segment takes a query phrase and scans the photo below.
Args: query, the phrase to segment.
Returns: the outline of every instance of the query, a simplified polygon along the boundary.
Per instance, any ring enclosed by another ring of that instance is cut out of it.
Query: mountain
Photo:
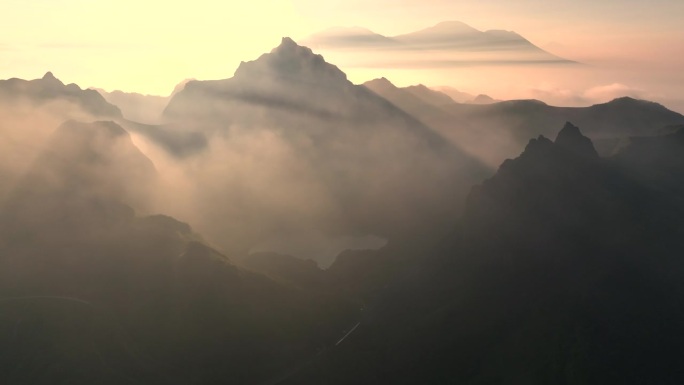
[[[452,87],[444,86],[432,87],[432,89],[443,93],[447,95],[451,98],[458,103],[465,103],[474,99],[475,95],[460,91]]]
[[[16,79],[3,82],[0,127],[0,369],[1,384],[357,384],[683,384],[684,325],[684,117],[654,102],[625,98],[585,108],[554,107],[532,99],[477,105],[451,102],[422,86],[398,88],[385,78],[354,86],[337,67],[288,38],[278,48],[240,66],[232,79],[190,82],[170,99],[159,125],[134,122],[122,117],[92,117],[108,108],[99,97],[50,77],[28,82]],[[290,250],[304,250],[308,241],[347,238],[338,245],[385,244],[373,250],[343,250],[326,270],[320,267],[325,260],[263,247],[290,241]],[[465,25],[449,23],[420,34],[479,34]],[[498,166],[495,172],[476,158]],[[161,156],[154,143],[169,151]]]
[[[107,92],[101,89],[96,89],[107,101],[121,109],[123,116],[117,120],[126,130],[136,134],[140,134],[152,144],[157,146],[175,158],[184,159],[200,153],[206,149],[208,145],[207,137],[201,132],[180,127],[163,124],[162,117],[164,110],[173,96],[182,90],[186,84],[195,79],[188,79],[179,83],[170,95],[166,96],[148,95],[118,91]]]
[[[128,209],[123,205],[131,205],[139,209],[148,208],[149,194],[157,174],[152,162],[138,150],[125,130],[115,123],[105,121],[89,123],[67,121],[55,130],[48,139],[45,146],[31,166],[10,192],[3,206],[1,221],[6,234],[23,233],[22,237],[34,237],[38,239],[78,228],[87,229],[92,223],[100,223],[110,216],[128,215]],[[59,220],[64,222],[53,229],[45,228]]]
[[[496,30],[480,31],[461,22],[455,21],[446,21],[422,30],[394,37],[398,41],[425,49],[452,49],[466,51],[485,51],[514,50],[522,52],[526,51],[543,55],[550,60],[563,60],[544,51],[531,43],[520,35],[512,31]]]
[[[382,265],[397,270],[393,275],[345,274],[362,280],[351,286],[365,292],[369,299],[361,323],[342,346],[288,383],[612,383],[635,384],[653,381],[671,385],[683,380],[676,357],[682,356],[682,334],[678,330],[683,318],[679,305],[683,296],[681,255],[684,250],[681,231],[684,205],[681,199],[682,151],[681,132],[657,138],[638,139],[612,158],[599,158],[590,140],[575,125],[567,123],[553,141],[543,136],[531,140],[518,158],[504,162],[495,176],[472,189],[465,214],[450,236],[418,252],[423,258],[402,259],[403,268],[387,256],[387,248],[373,253],[362,260],[348,256],[338,272],[367,268],[361,271],[382,271]],[[389,256],[401,255],[401,250],[412,244],[396,246]]]
[[[184,88],[185,84],[194,79],[187,79],[178,84],[170,95],[166,96],[151,95],[147,95],[131,92],[126,92],[115,90],[110,92],[100,89],[94,89],[99,93],[111,104],[116,106],[122,111],[123,117],[129,120],[140,123],[155,124],[159,123],[163,111],[171,98],[174,95]]]
[[[473,104],[490,104],[494,103],[498,101],[485,94],[479,94],[479,95],[472,99],[473,100],[468,101],[468,103]]]
[[[115,106],[108,103],[100,94],[93,90],[84,90],[74,83],[66,85],[56,78],[51,72],[47,72],[42,78],[28,81],[16,78],[5,80],[0,80],[0,103],[6,103],[17,104],[21,102],[26,102],[35,107],[53,105],[61,102],[78,108],[94,117],[109,118],[121,118],[121,111]]]
[[[355,27],[351,28],[338,27],[325,30],[314,34],[303,40],[301,44],[311,47],[315,49],[329,47],[333,47],[341,49],[350,48],[370,48],[396,45],[398,43],[392,39],[373,32],[365,28]]]
[[[420,98],[424,101],[437,106],[441,106],[451,104],[455,101],[448,95],[444,93],[437,91],[431,89],[421,84],[421,85],[410,86],[405,88],[407,91]]]
[[[675,126],[684,122],[684,116],[668,109],[657,103],[625,97],[616,99],[610,102],[586,107],[555,107],[536,100],[515,100],[482,104],[460,103],[446,104],[438,108],[427,107],[425,103],[406,96],[390,83],[372,89],[377,93],[453,142],[458,144],[471,155],[494,167],[522,150],[530,136],[551,135],[556,127],[567,121],[576,122],[595,143],[598,151],[605,156],[612,155],[629,136],[657,135],[667,126]]]
[[[0,209],[0,347],[0,379],[6,384],[46,384],[143,382],[149,384],[222,383],[227,377],[244,384],[274,380],[331,346],[342,336],[340,331],[356,320],[358,309],[354,303],[325,281],[315,282],[317,291],[303,290],[296,270],[291,282],[236,266],[228,257],[212,247],[187,224],[165,215],[140,215],[130,206],[156,174],[150,161],[134,146],[128,133],[114,122],[81,123],[70,120],[55,130],[44,149]],[[316,277],[319,270],[314,266],[303,272]]]
[[[570,64],[576,63],[559,57],[543,50],[513,31],[495,30],[480,31],[459,21],[445,21],[428,28],[397,36],[387,37],[366,29],[358,28],[350,29],[338,28],[317,33],[304,40],[306,43],[319,49],[328,51],[381,49],[385,52],[428,51],[455,54],[459,55],[443,61],[448,64],[452,59],[459,62],[470,61],[477,63],[537,64],[541,63]]]
[[[18,180],[28,169],[54,129],[68,119],[91,120],[105,119],[110,120],[119,118],[121,114],[118,108],[106,102],[97,92],[90,90],[83,90],[74,84],[65,85],[49,72],[43,78],[28,81],[14,78],[0,81],[0,133],[0,178],[3,182],[0,186],[0,204],[6,199],[9,192]]]
[[[242,220],[251,223],[248,227],[241,221],[240,228],[259,228],[258,234],[240,234],[241,241],[252,248],[278,234],[297,232],[307,228],[320,228],[324,232],[339,235],[375,235],[387,238],[422,223],[428,228],[444,209],[458,211],[469,184],[489,174],[487,169],[410,115],[364,87],[352,84],[343,72],[306,47],[299,46],[289,38],[284,38],[281,45],[254,61],[242,63],[231,79],[208,81],[192,81],[171,100],[164,113],[168,125],[205,133],[211,142],[224,148],[223,153],[206,156],[214,166],[224,156],[228,162],[247,167],[257,161],[259,170],[225,170],[224,179],[236,178],[231,185],[219,186],[211,196],[221,196],[225,211],[210,207],[206,217],[215,218],[200,231],[215,239],[226,240],[225,223]],[[244,180],[251,172],[270,175],[265,183],[277,183],[280,193],[276,196],[264,190],[253,192],[254,179]],[[259,138],[269,138],[269,147],[251,147]],[[258,154],[258,158],[245,162],[243,154]],[[298,170],[294,179],[290,169],[282,170],[289,163]],[[244,211],[248,206],[255,210],[248,214]],[[277,209],[268,208],[273,201]]]
[[[0,331],[13,330],[13,334],[3,333],[0,360],[4,369],[0,373],[5,383],[63,384],[78,383],[118,384],[123,381],[153,384],[220,383],[227,377],[242,383],[273,381],[335,343],[341,336],[340,332],[356,318],[357,308],[334,290],[311,292],[235,266],[228,258],[201,241],[188,225],[165,216],[138,217],[130,210],[126,216],[111,216],[90,224],[86,232],[66,225],[56,243],[48,237],[30,240],[0,238],[3,311],[0,315]]]
[[[415,117],[420,117],[427,113],[437,113],[441,111],[441,105],[436,103],[434,96],[430,94],[421,93],[415,89],[403,88],[397,87],[385,78],[379,78],[363,83],[363,86],[392,103],[392,104]]]

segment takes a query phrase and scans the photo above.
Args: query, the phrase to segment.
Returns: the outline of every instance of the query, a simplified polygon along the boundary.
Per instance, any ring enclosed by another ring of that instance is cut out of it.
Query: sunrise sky
[[[336,63],[357,83],[383,75],[399,85],[422,83],[433,86],[448,85],[473,93],[487,93],[496,98],[537,98],[558,104],[579,104],[593,102],[621,93],[655,100],[684,113],[684,97],[682,93],[684,58],[684,0],[621,0],[587,1],[495,0],[473,1],[443,0],[310,0],[192,1],[127,0],[109,1],[69,0],[3,0],[0,4],[0,78],[37,78],[49,70],[65,82],[74,82],[83,87],[96,87],[155,94],[168,94],[178,82],[187,78],[210,79],[230,77],[241,61],[252,60],[278,45],[282,36],[290,36],[298,40],[318,31],[335,26],[361,26],[387,36],[406,33],[431,26],[446,20],[459,20],[481,30],[498,29],[513,30],[545,50],[586,65],[575,68],[486,67],[452,68],[433,70],[384,68],[362,68],[349,63]],[[329,60],[336,54],[323,52]]]

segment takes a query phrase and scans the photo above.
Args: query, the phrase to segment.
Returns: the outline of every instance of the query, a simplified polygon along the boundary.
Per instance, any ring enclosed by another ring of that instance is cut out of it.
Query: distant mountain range
[[[182,90],[186,83],[195,79],[186,79],[178,84],[174,89],[171,94],[167,96],[147,95],[131,92],[125,92],[117,90],[109,92],[102,89],[93,88],[98,92],[110,103],[119,107],[122,111],[125,118],[139,123],[152,124],[158,124],[161,118],[164,109],[173,95]]]
[[[202,132],[211,140],[232,142],[238,140],[243,133],[273,136],[276,144],[283,146],[296,155],[296,162],[301,165],[302,183],[313,184],[317,190],[326,191],[326,226],[337,228],[336,232],[362,228],[366,234],[385,236],[403,231],[417,223],[429,223],[438,211],[459,209],[459,197],[463,197],[470,182],[491,174],[490,170],[412,116],[366,88],[351,83],[342,71],[305,47],[299,45],[289,38],[283,38],[281,45],[256,60],[242,63],[231,79],[208,81],[191,81],[171,99],[164,113],[164,118],[169,125]],[[285,207],[277,223],[302,223],[302,216],[316,222],[324,219],[302,207],[299,212]],[[233,216],[223,215],[212,206],[210,215],[216,216],[216,224],[234,220],[243,209],[233,208]],[[233,186],[223,194],[229,207],[234,207],[229,194],[238,194],[239,189]],[[282,188],[301,188],[288,179]],[[268,217],[266,213],[262,216],[249,214],[253,221]],[[253,210],[262,210],[259,202],[255,200]],[[243,241],[252,237],[242,234]],[[423,189],[427,185],[434,185],[432,189]],[[275,165],[265,164],[267,170]],[[393,199],[379,199],[391,195]]]
[[[411,250],[411,241],[377,251],[344,253],[330,270],[343,282],[372,300],[361,325],[343,347],[300,373],[292,383],[370,383],[379,379],[392,384],[431,383],[590,383],[635,384],[652,381],[674,385],[684,378],[675,361],[684,351],[684,339],[677,327],[683,320],[679,305],[684,289],[680,278],[684,272],[681,264],[683,203],[681,199],[684,145],[682,131],[673,134],[634,139],[614,157],[601,158],[579,128],[567,122],[553,141],[543,136],[531,139],[520,157],[504,162],[495,176],[472,189],[464,218],[451,235],[431,249],[409,252],[424,255],[421,259],[404,257],[404,250]]]
[[[122,116],[120,109],[113,105],[106,102],[100,94],[93,90],[84,90],[74,83],[66,85],[56,78],[51,72],[47,72],[42,78],[29,81],[15,78],[6,80],[0,80],[0,102],[13,104],[28,103],[36,107],[50,104],[52,102],[62,102],[73,105],[85,112],[94,116],[113,118],[118,118]],[[63,105],[56,108],[63,108]]]
[[[352,84],[343,72],[310,50],[285,37],[279,46],[253,61],[243,63],[229,80],[191,81],[171,97],[158,124],[131,121],[139,95],[106,95],[132,103],[119,109],[96,91],[64,84],[49,73],[39,80],[0,80],[0,384],[148,384],[152,385],[275,384],[682,384],[684,272],[684,117],[653,102],[626,98],[584,108],[553,107],[536,100],[513,100],[480,105],[464,103],[422,85],[400,88],[383,78],[361,85]],[[308,250],[305,234],[333,238],[378,236],[387,241],[384,247],[295,255],[256,246],[290,241],[293,249]],[[447,29],[469,36],[471,29],[449,25]]]
[[[435,103],[429,99],[417,97],[410,89],[396,87],[385,78],[364,83],[367,87],[432,128],[490,166],[495,167],[523,149],[529,136],[548,135],[556,127],[566,121],[572,121],[581,124],[588,136],[593,139],[601,155],[611,155],[629,136],[660,134],[667,126],[684,124],[684,116],[657,103],[625,97],[616,99],[610,102],[586,107],[560,107],[550,106],[538,100],[516,100],[496,102],[485,96],[476,98],[488,102],[478,105],[475,99],[469,103]]]
[[[480,31],[458,21],[446,21],[425,29],[402,35],[387,37],[364,28],[333,28],[312,35],[302,40],[303,44],[324,51],[378,50],[383,51],[430,51],[432,57],[437,52],[448,53],[461,55],[440,59],[426,58],[420,62],[426,65],[431,63],[435,66],[469,62],[485,64],[542,64],[571,64],[575,62],[554,55],[536,46],[520,35],[512,31],[498,30]]]

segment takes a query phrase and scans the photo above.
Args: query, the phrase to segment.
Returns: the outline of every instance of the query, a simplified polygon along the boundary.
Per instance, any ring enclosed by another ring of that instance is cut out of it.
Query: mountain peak
[[[595,149],[591,140],[583,135],[578,127],[574,125],[570,122],[566,122],[565,126],[560,131],[555,141],[555,144],[565,149],[577,154],[590,157],[598,157],[598,154]]]
[[[300,47],[298,45],[292,38],[288,37],[282,37],[280,46],[277,48],[292,49],[296,49],[296,47]]]
[[[543,135],[539,135],[536,139],[530,139],[523,153],[525,154],[534,153],[542,151],[546,151],[551,148],[553,143],[547,138]]]
[[[322,56],[313,52],[310,48],[297,44],[294,40],[288,37],[283,37],[280,45],[275,48],[269,53],[263,55],[256,60],[248,62],[242,62],[235,73],[235,77],[239,78],[243,77],[251,79],[266,76],[278,76],[282,78],[299,79],[310,79],[314,74],[338,81],[346,81],[347,77],[339,68],[326,62]]]
[[[394,84],[386,78],[384,77],[380,77],[382,78],[377,78],[366,82],[364,85],[369,85],[386,87],[395,88]]]
[[[306,58],[312,58],[320,55],[315,55],[310,48],[297,44],[292,38],[288,37],[283,37],[279,46],[278,46],[271,51],[271,54],[279,55],[283,56],[296,57],[301,59]]]
[[[614,106],[622,107],[637,106],[642,106],[647,105],[660,107],[665,108],[665,107],[655,102],[636,98],[628,96],[622,96],[624,97],[619,97],[612,100],[606,103],[597,105]]]
[[[42,78],[43,81],[50,84],[60,85],[64,85],[61,81],[54,76],[52,72],[49,71],[45,73],[45,74]]]

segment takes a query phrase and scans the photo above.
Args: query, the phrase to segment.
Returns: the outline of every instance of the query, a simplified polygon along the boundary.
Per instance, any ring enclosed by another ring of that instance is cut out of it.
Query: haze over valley
[[[0,90],[0,378],[2,384],[456,384],[683,384],[684,216],[684,107],[680,74],[668,65],[636,60],[683,36],[673,15],[684,10],[677,2],[657,0],[658,11],[639,1],[584,6],[558,2],[563,13],[531,2],[472,4],[457,2],[333,2],[326,6],[303,0],[265,1],[231,7],[200,1],[184,10],[169,3],[165,19],[148,3],[130,15],[119,6],[83,5],[68,0],[42,5],[55,16],[47,20],[23,3],[1,4],[2,31],[16,31],[16,40],[0,41]],[[83,10],[120,18],[116,34],[109,19],[76,18]],[[636,12],[643,17],[631,25],[642,37],[635,40],[625,25]],[[30,30],[12,19],[21,16],[46,30]],[[606,43],[624,48],[632,38],[633,48],[618,55]],[[480,29],[451,18],[455,15],[476,25],[502,25]],[[544,43],[543,37],[567,42]]]

